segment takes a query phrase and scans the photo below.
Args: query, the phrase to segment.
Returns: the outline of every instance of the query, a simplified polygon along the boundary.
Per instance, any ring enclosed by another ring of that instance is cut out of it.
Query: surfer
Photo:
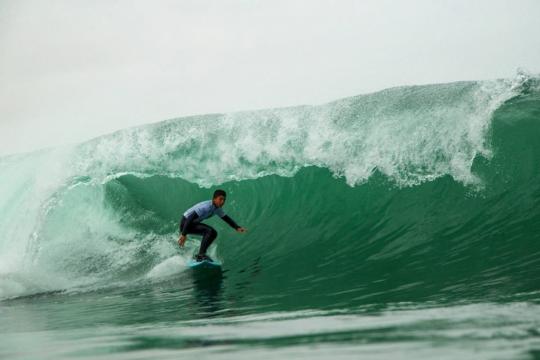
[[[178,241],[180,247],[184,246],[187,234],[191,234],[202,235],[202,239],[198,255],[196,257],[197,261],[207,260],[212,261],[210,257],[206,255],[206,251],[211,244],[217,237],[217,231],[209,225],[201,223],[204,220],[211,217],[216,214],[223,220],[238,232],[243,233],[248,230],[238,225],[235,221],[225,214],[222,208],[226,199],[226,191],[218,189],[214,192],[212,200],[202,201],[193,206],[183,213],[180,223],[180,237]]]

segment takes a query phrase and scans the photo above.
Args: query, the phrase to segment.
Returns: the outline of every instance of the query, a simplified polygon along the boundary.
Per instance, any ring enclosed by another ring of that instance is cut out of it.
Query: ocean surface
[[[179,359],[540,359],[540,78],[518,72],[515,78],[392,88],[319,105],[185,117],[118,131],[83,143],[0,158],[0,359]],[[209,253],[223,263],[223,273],[211,274],[190,271],[185,265],[200,244],[200,238],[189,235],[185,250],[178,247],[178,221],[183,211],[195,203],[209,198],[217,187],[229,193],[224,210],[249,232],[239,235],[216,217],[207,221],[220,233]]]

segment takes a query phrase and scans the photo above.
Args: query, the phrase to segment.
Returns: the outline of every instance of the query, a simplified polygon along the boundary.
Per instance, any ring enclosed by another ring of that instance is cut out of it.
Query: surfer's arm
[[[187,232],[187,230],[192,222],[199,217],[195,210],[186,218],[186,219],[181,235],[184,236],[186,236]]]
[[[240,227],[234,220],[227,215],[225,215],[221,217],[222,220],[226,222],[230,226],[236,230],[238,230]]]

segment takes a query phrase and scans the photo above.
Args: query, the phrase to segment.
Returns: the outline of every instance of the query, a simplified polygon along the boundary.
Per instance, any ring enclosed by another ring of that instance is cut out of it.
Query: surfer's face
[[[219,195],[213,199],[213,202],[215,206],[221,208],[224,204],[226,199],[223,195]]]

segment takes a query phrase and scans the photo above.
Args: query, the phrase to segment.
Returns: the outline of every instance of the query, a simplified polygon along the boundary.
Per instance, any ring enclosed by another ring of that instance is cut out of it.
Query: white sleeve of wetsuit
[[[214,212],[216,214],[221,218],[222,218],[226,215],[222,209],[220,208],[216,208]]]

